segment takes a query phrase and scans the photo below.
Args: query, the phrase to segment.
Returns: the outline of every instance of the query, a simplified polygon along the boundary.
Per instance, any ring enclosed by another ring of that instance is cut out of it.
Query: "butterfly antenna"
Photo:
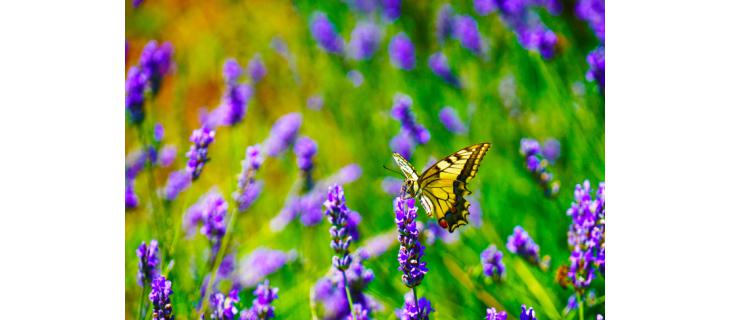
[[[384,163],[383,165],[383,168],[389,171],[393,172],[402,176],[403,176],[403,173],[392,169],[387,167]]]

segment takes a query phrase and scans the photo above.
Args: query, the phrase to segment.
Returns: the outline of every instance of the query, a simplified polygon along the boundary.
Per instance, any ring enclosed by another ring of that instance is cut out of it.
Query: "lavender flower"
[[[417,209],[415,206],[415,199],[404,199],[401,197],[397,197],[394,202],[395,217],[395,221],[399,231],[399,236],[400,248],[398,257],[399,265],[399,270],[403,272],[402,281],[407,287],[412,288],[420,284],[428,270],[425,262],[420,262],[424,253],[424,248],[420,243],[418,239],[419,232],[416,226]]]
[[[401,131],[401,132],[392,138],[389,144],[393,152],[398,153],[406,159],[410,159],[413,152],[414,146],[410,139],[408,135]]]
[[[187,165],[187,171],[191,176],[193,181],[197,180],[202,172],[204,166],[206,162],[211,161],[208,157],[208,146],[214,141],[215,131],[209,129],[205,127],[194,130],[190,138],[190,140],[193,144],[186,155],[189,159]]]
[[[245,212],[250,206],[258,197],[262,187],[262,183],[254,178],[255,174],[259,169],[264,160],[260,150],[260,145],[248,146],[246,153],[247,153],[246,159],[242,163],[242,171],[238,178],[238,186],[233,195],[233,197],[238,207],[238,212]]]
[[[367,320],[369,319],[368,314],[368,310],[363,308],[362,304],[356,303],[354,305],[353,303],[353,308],[352,315],[348,315],[347,320]]]
[[[378,0],[351,0],[346,2],[355,10],[361,13],[368,14],[374,11],[376,8],[378,4]]]
[[[525,305],[522,305],[521,307],[520,320],[537,320],[537,318],[534,311],[532,307],[531,306],[528,310]]]
[[[342,319],[352,315],[354,312],[356,317],[370,313],[380,308],[379,304],[370,296],[364,293],[368,285],[375,278],[372,270],[365,268],[362,264],[363,258],[355,256],[350,267],[345,273],[353,304],[353,309],[350,313],[349,305],[345,291],[345,286],[339,271],[335,271],[336,269],[331,269],[327,276],[317,281],[313,289],[313,300],[324,305],[325,314],[324,319],[329,320]]]
[[[577,300],[576,295],[571,295],[568,300],[565,309],[563,310],[563,314],[566,315],[573,310],[577,309],[578,308],[578,304]]]
[[[319,111],[322,107],[324,103],[324,102],[323,98],[319,95],[311,95],[307,100],[307,107],[310,109]]]
[[[204,122],[210,127],[215,127],[219,125],[224,125],[231,126],[240,122],[246,114],[248,102],[253,94],[253,90],[248,84],[237,84],[243,70],[235,59],[229,58],[224,62],[223,71],[223,75],[226,85],[225,91],[222,100],[222,104],[208,116],[208,119]]]
[[[257,52],[249,62],[247,67],[249,75],[253,82],[257,83],[266,75],[267,71],[265,67],[259,54]]]
[[[428,63],[430,68],[434,74],[442,78],[445,82],[458,88],[461,86],[460,82],[458,78],[453,72],[449,66],[447,58],[443,53],[437,52],[430,56]]]
[[[495,281],[499,281],[504,280],[506,271],[505,266],[502,260],[503,255],[502,252],[497,249],[496,245],[492,244],[486,249],[481,253],[481,260],[485,276],[492,277]]]
[[[143,0],[132,0],[132,4],[134,8],[137,8],[138,7],[142,4]]]
[[[412,70],[415,66],[415,49],[407,34],[401,32],[393,37],[389,45],[389,49],[390,61],[393,66],[405,70]]]
[[[539,253],[539,247],[532,239],[526,231],[520,226],[516,226],[512,235],[508,236],[506,247],[510,252],[515,253],[524,258],[530,263],[534,265],[541,265],[542,263]]]
[[[239,278],[243,287],[252,287],[261,281],[266,277],[282,268],[287,263],[293,261],[298,257],[296,251],[286,252],[265,248],[257,248],[241,260]]]
[[[332,237],[331,247],[335,250],[335,255],[333,258],[333,266],[339,270],[344,271],[348,269],[351,263],[352,259],[349,253],[349,248],[352,238],[347,229],[347,222],[350,211],[345,204],[344,192],[341,186],[335,184],[329,188],[327,199],[323,204],[326,209],[326,213],[331,224],[330,233]]]
[[[474,0],[473,3],[474,8],[477,13],[482,16],[486,15],[498,9],[498,4],[499,0]]]
[[[189,187],[192,181],[189,172],[180,170],[171,172],[162,193],[163,197],[166,201],[172,201],[177,198],[180,193]]]
[[[322,204],[326,199],[326,194],[320,190],[312,190],[299,197],[296,202],[296,212],[299,214],[301,223],[306,226],[312,226],[317,225],[323,220]]]
[[[429,320],[429,314],[435,311],[435,310],[431,305],[430,301],[425,298],[418,299],[417,307],[412,294],[413,293],[409,292],[404,295],[404,304],[402,309],[395,309],[395,314],[398,319],[403,320]]]
[[[256,296],[253,302],[253,307],[249,310],[242,311],[241,319],[246,320],[265,320],[274,318],[274,308],[271,303],[278,298],[278,288],[271,288],[267,279],[263,283],[259,284],[257,288],[254,292]]]
[[[385,177],[381,182],[381,189],[386,193],[389,195],[393,196],[397,196],[400,192],[403,181],[400,179],[392,177]],[[397,152],[402,155],[403,155],[403,153],[396,151]]]
[[[163,139],[164,135],[164,128],[162,124],[160,123],[156,123],[153,129],[153,138],[154,142],[159,143]]]
[[[415,121],[415,117],[411,109],[412,103],[412,99],[406,95],[399,93],[394,96],[394,103],[391,112],[392,116],[401,123],[401,132],[391,140],[390,144],[393,151],[401,154],[404,158],[409,159],[413,148],[411,140],[418,144],[424,144],[430,140],[430,134],[427,129]]]
[[[177,147],[173,145],[165,145],[160,152],[159,160],[159,164],[163,167],[167,167],[171,165],[174,161],[177,156]]]
[[[269,156],[278,156],[290,146],[293,144],[298,134],[302,121],[302,117],[300,113],[290,113],[280,117],[273,125],[268,138],[265,143],[265,147]]]
[[[335,29],[333,24],[323,12],[314,12],[310,28],[312,35],[322,49],[330,53],[341,54],[344,49],[344,42]]]
[[[557,37],[554,32],[547,28],[536,13],[531,11],[530,6],[545,6],[551,13],[556,14],[560,11],[560,4],[552,0],[537,0],[533,1],[517,0],[479,0],[474,3],[476,12],[481,15],[497,10],[502,18],[514,32],[517,36],[519,41],[522,46],[529,50],[535,50],[539,51],[544,59],[551,59],[555,54],[557,42]]]
[[[312,172],[314,165],[314,157],[317,152],[317,143],[307,136],[303,136],[298,138],[294,146],[294,152],[297,157],[297,165],[302,172],[305,180],[305,186],[304,190],[310,190],[313,186]]]
[[[240,301],[238,294],[238,290],[234,289],[229,292],[227,296],[219,292],[211,295],[209,299],[212,310],[210,317],[210,319],[223,320],[232,320],[237,318],[235,317],[239,312],[235,305]]]
[[[243,72],[243,70],[237,61],[233,58],[229,58],[224,62],[223,69],[223,77],[225,82],[227,86],[234,86],[238,83],[241,76]]]
[[[539,51],[543,58],[548,59],[553,58],[556,52],[557,38],[554,32],[549,29],[540,22],[536,15],[530,15],[536,17],[529,20],[531,22],[523,26],[520,26],[517,30],[519,43],[527,49]]]
[[[206,236],[212,244],[212,248],[214,253],[219,249],[220,242],[226,231],[226,226],[225,217],[227,213],[227,204],[220,194],[214,189],[209,192],[205,195],[194,205],[187,212],[185,218],[185,229],[187,229],[189,234],[193,231],[196,226],[200,224],[200,233]]]
[[[483,43],[482,37],[479,32],[477,22],[473,17],[466,15],[462,16],[457,16],[454,21],[454,36],[458,39],[462,46],[477,55],[483,55],[485,52],[485,47]]]
[[[382,0],[382,8],[384,17],[388,20],[393,21],[399,18],[401,13],[401,0]]]
[[[355,88],[361,86],[364,80],[362,73],[356,70],[349,70],[347,74],[348,79],[350,80]]]
[[[160,89],[162,78],[171,71],[173,49],[172,45],[168,42],[158,46],[156,41],[152,40],[144,47],[139,60],[139,66],[149,82],[153,96],[157,94]]]
[[[440,8],[438,12],[435,25],[436,25],[436,33],[438,42],[442,44],[445,40],[453,35],[454,15],[453,9],[450,4],[443,4]]]
[[[455,109],[447,106],[441,109],[439,113],[439,118],[444,126],[451,132],[457,134],[462,134],[466,132],[466,128],[460,119]]]
[[[603,43],[605,40],[605,7],[604,0],[580,0],[576,2],[575,12],[577,17],[587,22],[588,23],[598,39]]]
[[[557,139],[551,138],[544,141],[542,150],[544,156],[550,163],[554,163],[560,155],[560,143]]]
[[[136,208],[139,204],[139,200],[137,196],[134,191],[134,180],[132,179],[125,179],[125,209],[127,210]]]
[[[553,175],[549,170],[549,164],[547,159],[543,155],[541,146],[535,139],[523,138],[520,143],[520,153],[525,157],[527,170],[530,171],[543,189],[546,196],[555,196],[559,191],[560,185],[558,181],[553,181]]]
[[[157,276],[152,282],[151,287],[152,289],[148,297],[152,304],[152,320],[170,320],[174,319],[170,297],[173,293],[171,286],[171,281],[167,280],[164,276]]]
[[[589,66],[589,71],[586,73],[586,77],[589,81],[596,82],[602,90],[605,90],[605,54],[603,46],[600,46],[588,54],[587,59]]]
[[[492,307],[493,308],[487,308],[486,311],[486,315],[485,319],[488,320],[507,320],[507,315],[506,311],[502,311],[498,312],[497,311],[496,309]]]
[[[145,88],[147,81],[147,77],[140,68],[134,66],[129,69],[125,85],[126,89],[126,93],[125,106],[131,123],[138,124],[142,122],[144,118],[144,112],[143,108],[145,96],[144,95]]]
[[[591,197],[591,186],[587,179],[582,185],[578,184],[575,189],[575,199],[567,213],[573,220],[568,232],[568,242],[572,249],[570,260],[570,267],[567,275],[578,293],[582,294],[584,289],[588,287],[599,270],[603,275],[605,268],[605,183],[600,183],[598,189],[595,193],[595,198]]]
[[[149,246],[143,241],[141,245],[137,248],[136,254],[139,259],[137,276],[138,284],[143,287],[152,282],[159,274],[159,270],[158,244],[157,240],[151,240]]]
[[[351,34],[351,39],[348,45],[348,51],[350,56],[356,60],[363,60],[371,58],[377,50],[382,39],[382,33],[379,27],[373,23],[365,21],[361,21],[356,25]]]

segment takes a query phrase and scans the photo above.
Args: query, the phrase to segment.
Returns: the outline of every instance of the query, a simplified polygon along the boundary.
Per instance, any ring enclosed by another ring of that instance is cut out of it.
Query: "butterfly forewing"
[[[439,161],[424,171],[418,180],[418,184],[421,190],[421,202],[430,217],[435,212],[436,218],[441,226],[452,232],[460,226],[468,223],[466,218],[470,204],[464,196],[472,193],[465,187],[467,183],[475,176],[483,157],[491,145],[488,143],[480,143],[465,148]]]

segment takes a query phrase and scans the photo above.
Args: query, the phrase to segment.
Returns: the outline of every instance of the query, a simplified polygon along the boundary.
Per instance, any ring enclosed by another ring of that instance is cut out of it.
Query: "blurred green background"
[[[426,247],[424,259],[430,269],[418,292],[433,302],[435,319],[483,319],[486,305],[509,312],[510,318],[518,316],[521,304],[534,307],[539,319],[560,319],[571,290],[561,288],[554,279],[558,266],[568,264],[567,230],[571,220],[565,213],[572,200],[574,186],[588,178],[594,186],[605,176],[604,98],[598,86],[584,79],[588,66],[584,56],[598,44],[586,25],[571,15],[572,2],[565,3],[563,13],[557,17],[538,10],[545,24],[559,35],[560,53],[549,62],[520,46],[513,32],[496,15],[476,16],[471,1],[453,2],[454,12],[473,15],[489,43],[488,59],[480,60],[452,40],[442,48],[465,87],[457,89],[448,85],[427,67],[428,56],[439,49],[434,22],[441,2],[404,1],[400,19],[383,25],[384,39],[372,60],[358,62],[320,51],[309,32],[309,18],[315,10],[326,12],[346,41],[359,18],[344,1],[147,1],[138,8],[126,7],[127,68],[137,63],[140,51],[149,40],[170,41],[174,47],[175,72],[164,80],[159,96],[145,105],[146,123],[162,122],[166,130],[164,142],[178,145],[178,156],[171,168],[154,168],[151,184],[162,187],[170,171],[185,167],[189,133],[200,126],[198,116],[201,106],[211,109],[218,105],[223,91],[222,65],[226,58],[233,57],[243,64],[259,52],[269,73],[258,83],[242,124],[219,129],[209,152],[211,159],[200,178],[168,208],[178,221],[185,210],[214,185],[230,201],[247,147],[265,140],[275,119],[294,110],[304,115],[300,133],[314,139],[320,147],[315,158],[314,180],[329,176],[345,165],[357,162],[362,168],[362,177],[344,187],[348,206],[362,215],[361,238],[352,248],[360,247],[367,239],[395,229],[392,198],[381,189],[382,178],[396,175],[383,169],[384,164],[395,169],[388,141],[399,132],[400,124],[390,116],[393,97],[398,91],[412,96],[415,118],[431,132],[431,141],[416,148],[411,163],[421,169],[431,157],[440,158],[475,142],[493,143],[470,187],[481,204],[483,224],[479,229],[470,224],[460,228],[460,240],[447,245],[440,241]],[[299,174],[294,153],[288,152],[281,157],[267,159],[258,176],[265,183],[262,194],[249,211],[239,217],[233,239],[238,259],[260,247],[297,251],[300,258],[268,277],[281,296],[274,303],[278,319],[311,319],[309,303],[310,287],[327,272],[332,259],[327,220],[315,227],[305,227],[295,220],[279,233],[269,230],[269,221],[278,214]],[[146,170],[135,183],[141,206],[126,213],[125,276],[127,318],[136,318],[141,288],[136,284],[137,261],[135,251],[140,242],[169,237],[173,229],[158,230],[152,212],[149,175]],[[205,257],[208,244],[202,235],[181,239],[170,277],[173,282],[173,308],[178,319],[190,318],[199,298],[201,278],[206,274]],[[394,319],[393,308],[401,308],[406,287],[401,283],[395,244],[383,255],[364,263],[376,276],[365,291],[383,304],[385,309],[373,315],[377,319]],[[562,188],[555,199],[546,198],[519,153],[520,139],[528,137],[543,141],[550,137],[561,141],[561,155],[551,169]],[[523,226],[553,263],[547,271],[542,271],[507,251],[504,245],[516,224]],[[406,31],[416,46],[416,68],[409,73],[392,67],[386,49],[392,35]],[[505,253],[506,282],[496,285],[484,278],[478,254],[492,243]],[[453,106],[470,129],[466,135],[453,135],[439,122],[438,113],[443,106]],[[500,84],[514,76],[518,113],[511,113],[500,93]],[[274,36],[284,40],[296,62],[291,65],[270,46]],[[134,127],[126,126],[126,154],[142,147]],[[325,103],[319,112],[306,107],[308,97],[320,94]],[[349,70],[360,70],[365,80],[357,89],[346,76]],[[602,303],[586,310],[588,319],[605,310]],[[250,287],[241,293],[242,304],[249,307],[252,296]],[[599,297],[605,295],[602,277],[593,283]],[[428,221],[419,207],[419,221]]]

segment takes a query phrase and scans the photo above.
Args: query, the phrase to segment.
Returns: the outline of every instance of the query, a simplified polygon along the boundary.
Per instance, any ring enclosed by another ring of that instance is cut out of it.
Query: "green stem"
[[[141,320],[145,318],[144,310],[145,308],[145,299],[144,299],[146,291],[146,285],[143,285],[142,290],[140,297],[139,306],[139,311],[138,320],[139,318]]]
[[[584,320],[584,308],[583,301],[580,294],[576,294],[576,298],[578,302],[579,320]]]
[[[421,319],[422,315],[421,316],[421,311],[418,304],[418,299],[416,287],[415,285],[412,289],[413,293],[414,301],[418,316],[417,315],[418,319]]]
[[[210,271],[210,279],[207,284],[200,311],[202,311],[198,318],[205,314],[208,302],[208,297],[212,288],[213,283],[215,282],[218,271],[223,258],[228,249],[230,242],[231,236],[234,232],[235,220],[239,213],[237,210],[234,210],[233,214],[229,220],[227,225],[226,232],[216,253],[214,258],[214,262]]]
[[[352,299],[347,281],[346,274],[344,270],[341,270],[341,271],[343,278],[344,287],[346,294],[348,302],[350,313],[352,317],[352,319],[356,319],[356,315],[354,313],[353,304]]]

